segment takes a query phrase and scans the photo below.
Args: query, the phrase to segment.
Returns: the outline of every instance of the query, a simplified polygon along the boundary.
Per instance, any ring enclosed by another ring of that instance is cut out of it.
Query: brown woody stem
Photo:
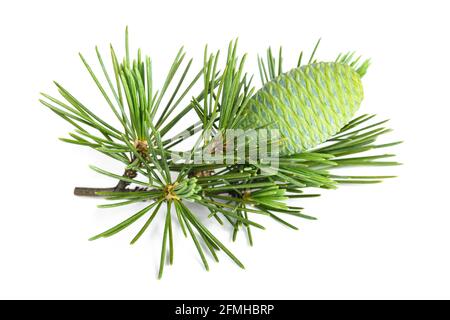
[[[113,192],[117,191],[115,187],[111,188],[98,188],[80,187],[75,187],[74,190],[74,195],[81,196],[101,196],[96,193],[98,192]]]
[[[120,180],[116,186],[115,187],[107,188],[100,188],[80,187],[76,187],[74,190],[74,194],[78,196],[89,196],[93,197],[100,196],[102,196],[97,194],[97,192],[121,192],[126,191],[128,186],[131,183],[123,180]],[[135,170],[130,169],[126,169],[123,175],[121,176],[133,179],[132,178],[136,177],[137,174]]]

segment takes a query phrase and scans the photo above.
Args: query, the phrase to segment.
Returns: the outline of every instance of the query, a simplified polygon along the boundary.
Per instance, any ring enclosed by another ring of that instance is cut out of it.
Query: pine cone
[[[298,153],[314,147],[328,139],[348,123],[359,107],[363,98],[363,89],[360,76],[353,68],[345,64],[337,63],[317,63],[293,69],[286,73],[282,74],[273,80],[265,84],[251,99],[241,119],[237,124],[237,128],[246,129],[253,129],[259,127],[264,127],[270,129],[279,129],[282,140],[280,147],[280,154],[284,155]]]

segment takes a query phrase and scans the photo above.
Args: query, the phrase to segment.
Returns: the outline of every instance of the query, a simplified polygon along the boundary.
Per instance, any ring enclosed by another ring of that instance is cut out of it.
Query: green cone
[[[312,148],[325,141],[340,130],[344,125],[348,123],[359,107],[363,98],[363,89],[360,76],[351,66],[343,63],[326,63],[322,62],[296,68],[275,78],[264,85],[251,99],[237,124],[236,128],[245,129],[253,129],[263,127],[270,129],[279,129],[282,140],[280,147],[280,155],[287,155],[301,152]]]

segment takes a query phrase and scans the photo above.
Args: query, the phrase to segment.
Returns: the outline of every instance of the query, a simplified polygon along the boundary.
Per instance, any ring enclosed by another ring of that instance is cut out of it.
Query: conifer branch
[[[122,164],[124,172],[116,173],[93,166],[93,170],[114,180],[116,185],[109,188],[75,187],[74,195],[103,197],[110,202],[98,206],[108,208],[143,202],[143,208],[123,221],[90,239],[94,240],[114,235],[147,215],[145,223],[130,243],[135,243],[145,232],[159,213],[164,215],[164,226],[162,234],[159,279],[163,274],[167,258],[172,265],[174,255],[173,224],[179,223],[184,235],[191,238],[206,270],[210,268],[205,251],[217,262],[220,250],[243,269],[243,264],[217,237],[212,234],[199,218],[185,203],[190,202],[202,207],[219,225],[228,225],[234,242],[240,230],[246,232],[249,243],[253,244],[251,228],[265,229],[257,220],[262,216],[270,218],[284,226],[296,230],[296,226],[288,220],[290,216],[310,220],[316,219],[305,213],[303,207],[293,206],[290,200],[320,196],[310,188],[334,189],[343,184],[366,184],[377,183],[394,176],[388,175],[339,175],[335,170],[343,167],[364,166],[393,166],[401,164],[390,159],[395,155],[379,151],[397,145],[402,141],[378,143],[378,139],[392,131],[385,126],[387,120],[375,121],[373,115],[352,116],[362,99],[361,79],[367,72],[370,61],[355,57],[354,53],[341,54],[333,62],[323,62],[316,58],[320,39],[304,65],[302,50],[297,64],[291,71],[285,72],[282,47],[275,54],[269,47],[265,59],[258,56],[258,69],[263,87],[256,91],[252,84],[253,76],[245,70],[246,55],[238,56],[237,40],[230,42],[225,59],[221,60],[219,51],[211,53],[205,48],[202,67],[196,71],[192,59],[187,61],[183,47],[176,54],[160,88],[153,80],[153,60],[138,50],[136,58],[132,59],[127,28],[125,39],[125,58],[119,59],[114,48],[110,47],[110,69],[97,47],[95,51],[102,76],[98,75],[86,57],[80,54],[82,63],[105,102],[103,107],[112,113],[114,121],[106,121],[101,115],[104,110],[96,110],[55,81],[59,99],[43,92],[40,102],[71,125],[74,131],[61,141],[91,148]],[[282,136],[265,136],[263,145],[255,145],[241,133],[229,141],[229,129],[278,129]],[[264,148],[275,149],[281,146],[281,154],[275,158],[262,158],[261,153]],[[204,154],[224,157],[221,164],[206,159],[199,163],[195,159]],[[192,136],[191,148],[180,152],[174,149]],[[181,127],[180,121],[188,115],[198,118],[194,123]],[[274,171],[271,160],[276,160],[277,166]],[[179,154],[184,155],[181,162],[177,158]]]

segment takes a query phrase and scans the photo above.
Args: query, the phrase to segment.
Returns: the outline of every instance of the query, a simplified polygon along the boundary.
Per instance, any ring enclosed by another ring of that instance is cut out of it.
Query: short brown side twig
[[[98,196],[102,196],[97,194],[97,192],[122,192],[128,190],[127,187],[129,186],[130,182],[122,180],[121,179],[115,187],[105,188],[101,188],[79,187],[75,187],[74,192],[75,195],[80,196],[89,196],[93,197]],[[131,169],[126,169],[123,175],[121,176],[132,179],[136,177],[137,175],[136,171]]]

